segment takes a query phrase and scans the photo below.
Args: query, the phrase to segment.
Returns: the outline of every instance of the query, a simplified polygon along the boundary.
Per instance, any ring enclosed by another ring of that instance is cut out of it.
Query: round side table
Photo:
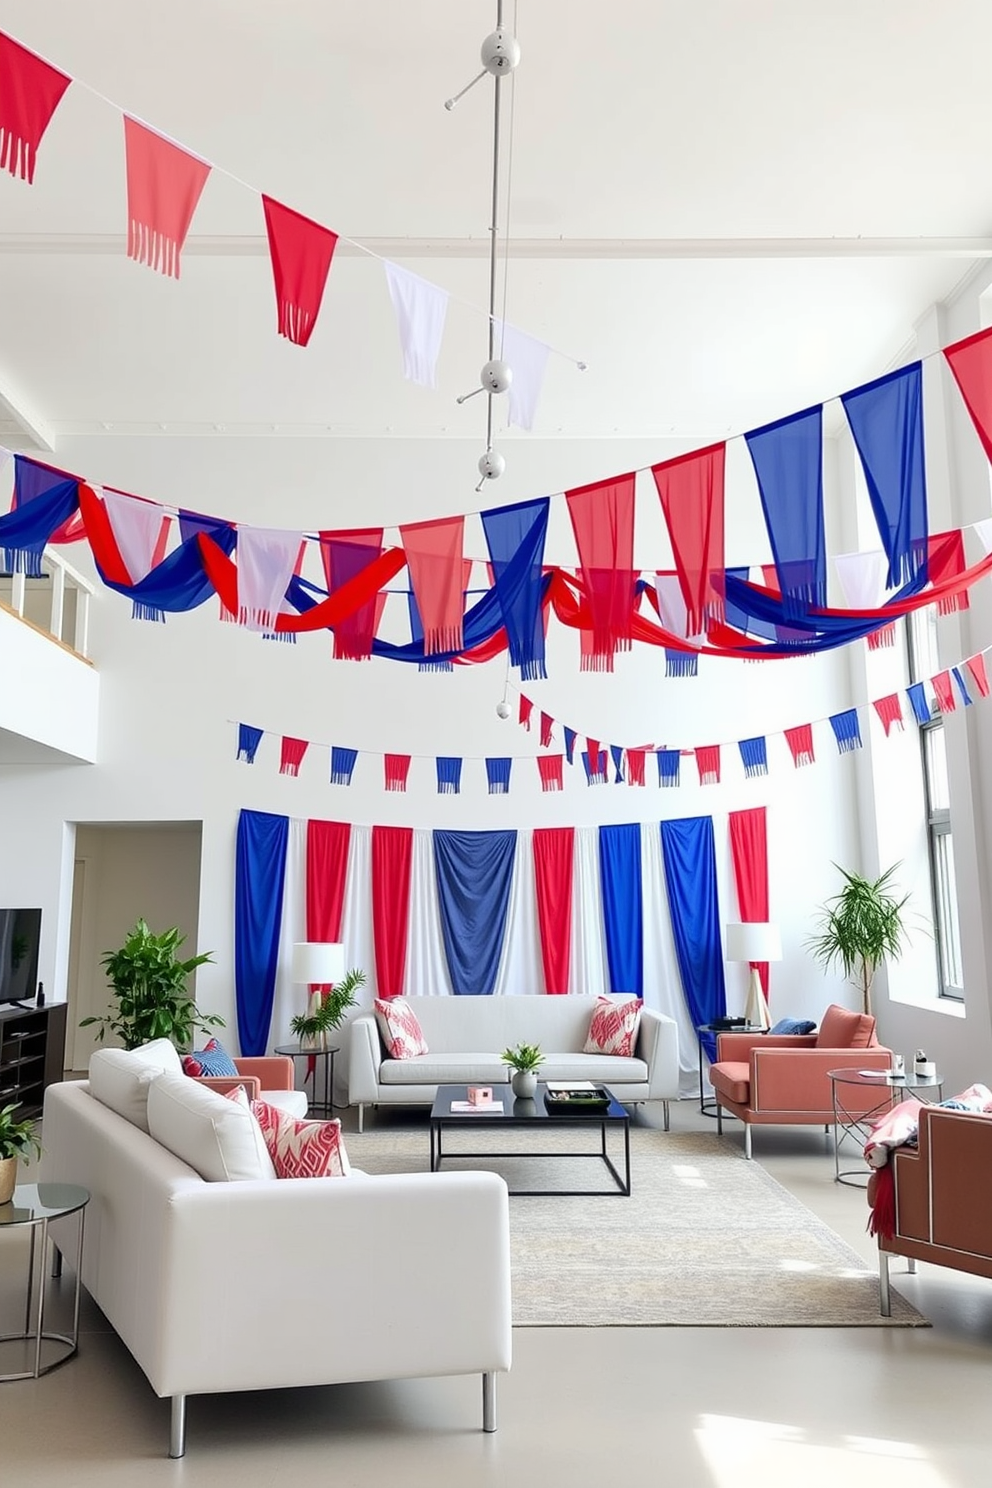
[[[835,1182],[857,1187],[867,1187],[870,1169],[840,1170],[840,1147],[845,1137],[854,1135],[863,1140],[867,1137],[872,1120],[902,1099],[902,1094],[910,1091],[926,1101],[928,1091],[934,1091],[936,1100],[941,1100],[943,1082],[941,1076],[918,1076],[911,1070],[898,1074],[885,1070],[837,1069],[826,1072],[830,1081],[834,1124]],[[868,1110],[850,1111],[844,1103],[843,1086],[856,1087],[862,1092],[871,1091],[876,1098]]]
[[[304,1076],[304,1090],[308,1079],[311,1083],[310,1109],[329,1118],[333,1113],[333,1083],[335,1055],[339,1052],[339,1046],[314,1049],[303,1047],[298,1043],[278,1046],[274,1049],[275,1054],[290,1057],[295,1061],[299,1059],[313,1060],[313,1064]],[[318,1101],[316,1093],[318,1087],[317,1076],[317,1064],[318,1060],[323,1060],[323,1101]]]
[[[66,1184],[41,1183],[18,1185],[10,1202],[0,1206],[0,1236],[25,1227],[29,1228],[30,1240],[24,1327],[20,1332],[0,1334],[0,1344],[9,1351],[19,1344],[23,1361],[28,1367],[0,1374],[0,1382],[37,1378],[73,1355],[78,1346],[80,1285],[83,1245],[85,1209],[91,1196],[84,1187]],[[76,1233],[75,1276],[71,1333],[62,1333],[45,1329],[46,1285],[46,1265],[50,1222],[73,1215],[77,1216]]]

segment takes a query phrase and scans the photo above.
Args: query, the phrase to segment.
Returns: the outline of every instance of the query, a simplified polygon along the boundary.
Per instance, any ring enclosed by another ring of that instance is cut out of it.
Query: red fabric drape
[[[334,232],[263,194],[262,198],[277,300],[279,333],[298,345],[306,346],[315,325],[337,240]]]
[[[5,35],[0,34],[0,168],[33,184],[37,149],[55,111],[71,81],[69,77]]]
[[[786,740],[796,767],[814,763],[815,759],[811,724],[807,723],[784,731]]]
[[[308,940],[318,942],[340,942],[351,827],[348,823],[310,819],[307,830],[306,904],[306,931]]]
[[[543,792],[559,791],[563,790],[563,756],[559,755],[537,757],[537,763]]]
[[[729,830],[739,911],[743,922],[767,923],[769,918],[769,889],[768,880],[766,807],[729,813]],[[769,967],[766,963],[755,963],[766,999],[768,995]]]
[[[955,711],[956,705],[949,669],[934,675],[931,679],[934,689],[938,710],[943,714]]]
[[[281,743],[280,773],[289,775],[294,777],[298,776],[299,768],[308,747],[308,740],[284,736]]]
[[[979,693],[983,697],[988,697],[990,688],[983,655],[979,653],[967,659],[966,665]]]
[[[378,995],[384,999],[402,994],[408,941],[409,905],[413,836],[413,829],[375,826],[372,833],[372,900],[373,932]]]
[[[106,582],[130,586],[131,578],[118,546],[105,505],[92,489],[83,482],[79,482],[80,513],[85,523],[87,539],[99,570]]]
[[[960,390],[987,456],[992,462],[992,327],[971,336],[944,349],[944,354]]]
[[[347,531],[323,531],[319,533],[320,551],[328,594],[334,594],[342,585],[362,572],[382,554],[383,532],[382,527]],[[333,628],[333,652],[335,659],[364,660],[371,658],[372,645],[387,597],[380,592]]]
[[[574,828],[534,829],[533,846],[537,907],[546,994],[566,994],[568,990],[570,967],[574,849]]]
[[[583,649],[580,662],[581,669],[612,671],[616,651],[630,649],[632,643],[636,576],[633,565],[635,474],[631,473],[568,491],[566,501],[577,545],[591,621],[592,641],[590,650]]]
[[[406,792],[407,783],[411,759],[411,755],[393,754],[385,754],[384,759],[384,787],[386,791]]]
[[[719,745],[698,747],[694,750],[700,782],[701,785],[720,783],[721,770],[721,754]]]
[[[669,531],[681,588],[687,611],[687,635],[697,635],[709,620],[722,619],[724,611],[723,577],[725,564],[724,549],[724,486],[725,446],[723,443],[653,466],[652,472]]]
[[[894,693],[874,701],[874,706],[885,730],[887,738],[893,726],[903,728],[903,717],[900,699],[898,693]]]
[[[128,219],[127,256],[165,274],[179,279],[181,251],[210,170],[210,165],[124,114]]]
[[[461,650],[463,639],[463,559],[464,517],[457,517],[401,526],[400,533],[424,634],[424,655]]]

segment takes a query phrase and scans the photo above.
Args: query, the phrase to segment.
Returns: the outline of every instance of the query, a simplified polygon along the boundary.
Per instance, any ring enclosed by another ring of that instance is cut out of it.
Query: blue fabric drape
[[[887,588],[893,588],[927,571],[928,525],[924,446],[922,394],[922,363],[917,361],[840,397],[863,465],[874,515],[888,560]]]
[[[481,519],[492,565],[494,585],[507,635],[510,663],[520,668],[522,680],[546,678],[544,620],[542,612],[542,572],[550,502],[547,497],[535,501],[494,508],[482,512]]]
[[[636,825],[600,826],[598,838],[603,912],[611,992],[634,994],[640,999],[643,995],[643,948],[641,854],[641,828]]]
[[[41,556],[53,533],[76,512],[79,504],[78,483],[73,477],[46,468],[22,456],[15,455],[14,502],[12,511],[0,518],[0,563],[6,572],[23,571],[28,577],[42,577]]]
[[[761,501],[786,611],[809,604],[826,604],[826,576],[822,468],[822,406],[818,405],[744,435],[758,479]]]
[[[453,990],[456,995],[492,995],[502,951],[516,848],[517,831],[477,832],[457,832],[433,831],[433,846],[443,941]]]
[[[289,817],[241,810],[237,829],[235,924],[235,981],[238,1034],[241,1053],[248,1057],[265,1055],[271,1021],[282,911],[289,826]]]
[[[660,827],[667,890],[677,958],[684,994],[695,1027],[726,1015],[726,1002],[712,818],[702,817],[661,822]],[[715,1041],[711,1034],[699,1035],[710,1061],[715,1057]]]
[[[254,764],[256,753],[264,733],[262,728],[240,723],[239,726],[237,758],[249,764]]]

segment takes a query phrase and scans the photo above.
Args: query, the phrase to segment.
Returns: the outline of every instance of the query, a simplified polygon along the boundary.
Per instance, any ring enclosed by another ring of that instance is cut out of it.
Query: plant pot
[[[16,1184],[17,1172],[19,1161],[18,1157],[10,1157],[5,1159],[0,1159],[0,1205],[8,1203],[12,1198]]]
[[[532,1070],[517,1070],[512,1074],[511,1084],[514,1095],[521,1099],[533,1099],[537,1089],[537,1073]]]

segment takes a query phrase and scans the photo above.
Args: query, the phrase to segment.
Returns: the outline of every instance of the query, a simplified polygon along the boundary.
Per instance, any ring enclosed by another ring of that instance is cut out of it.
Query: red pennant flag
[[[543,792],[558,791],[563,790],[563,756],[559,755],[537,757],[537,763]]]
[[[724,612],[724,486],[725,444],[719,444],[651,467],[670,535],[681,588],[687,611],[686,635],[697,635],[704,629],[707,620],[722,621]]]
[[[877,650],[883,647],[893,647],[895,640],[895,623],[891,622],[878,630],[870,632],[867,637],[868,650]]]
[[[280,773],[290,775],[294,777],[298,776],[299,768],[308,747],[308,740],[283,736],[281,746]]]
[[[933,686],[938,709],[942,714],[955,711],[956,706],[949,669],[932,676],[931,681]]]
[[[605,781],[606,771],[606,765],[605,750],[601,755],[599,741],[587,737],[586,742],[590,773],[594,776],[602,775]]]
[[[306,346],[315,324],[338,237],[334,232],[264,195],[262,197],[277,299],[279,333],[298,345]]]
[[[33,184],[36,152],[53,115],[72,79],[0,32],[0,167],[14,176]]]
[[[811,723],[807,723],[785,731],[785,737],[796,768],[813,763],[815,759]]]
[[[630,649],[632,641],[636,574],[633,565],[635,474],[631,473],[566,492],[566,500],[580,558],[582,581],[592,623],[591,649],[582,646],[580,669],[612,671],[616,651]]]
[[[518,723],[522,726],[529,732],[531,725],[531,719],[533,708],[533,702],[521,693],[519,698],[518,719]]]
[[[552,732],[554,720],[550,715],[543,711],[540,713],[540,741],[541,747],[549,747],[552,741]]]
[[[178,278],[180,273],[180,256],[192,219],[211,168],[208,164],[124,114],[128,212],[127,256],[167,275]]]
[[[988,458],[992,461],[992,328],[977,333],[944,349],[944,355],[954,376]]]
[[[645,786],[645,769],[646,749],[627,749],[626,754],[627,780],[629,785]]]
[[[720,783],[721,766],[720,745],[699,747],[694,750],[700,782],[701,785]]]
[[[927,570],[929,582],[935,586],[959,577],[966,567],[963,536],[963,532],[959,530],[931,536],[928,542]],[[967,609],[970,605],[967,590],[942,596],[938,603],[938,613],[944,615]]]
[[[388,791],[406,792],[407,782],[411,759],[410,755],[386,754],[384,758],[384,788]]]
[[[976,688],[982,697],[988,697],[990,688],[983,655],[979,653],[967,659],[965,663],[975,683]]]
[[[898,693],[894,693],[877,700],[873,704],[883,725],[886,737],[888,737],[893,726],[897,726],[901,731],[904,725],[900,699]]]
[[[400,533],[423,629],[425,657],[444,652],[461,652],[463,643],[463,614],[464,606],[463,565],[464,516],[400,526]]]

